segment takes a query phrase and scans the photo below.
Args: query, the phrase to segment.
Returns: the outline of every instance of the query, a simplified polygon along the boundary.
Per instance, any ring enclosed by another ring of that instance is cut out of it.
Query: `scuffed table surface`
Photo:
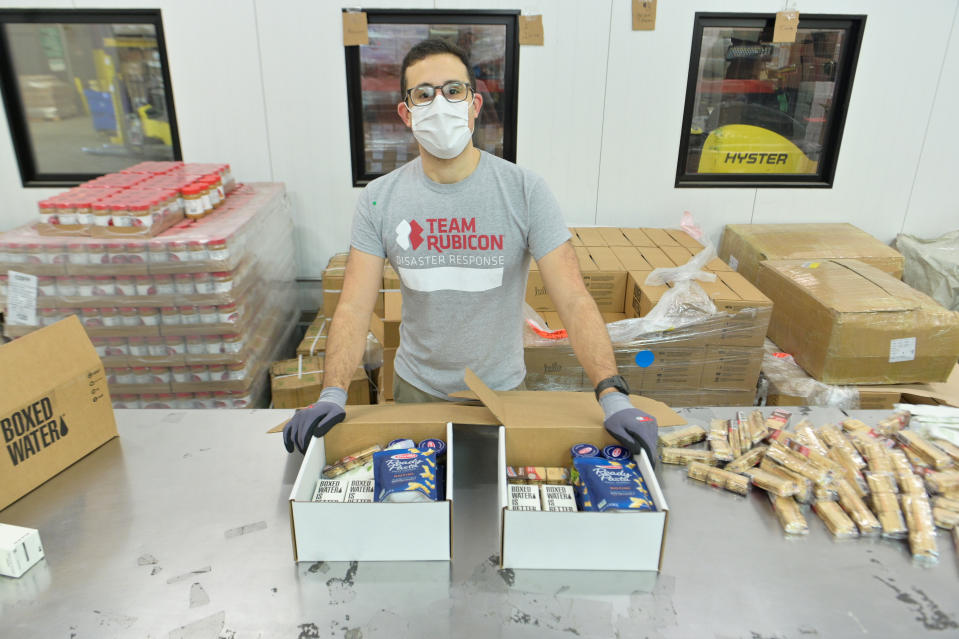
[[[0,577],[2,637],[180,637],[194,639],[277,637],[331,637],[353,639],[376,637],[673,637],[762,638],[959,636],[959,564],[950,538],[939,531],[940,564],[928,570],[912,566],[906,543],[877,539],[834,542],[819,520],[809,511],[810,536],[785,539],[762,490],[744,498],[686,479],[684,467],[663,465],[659,476],[670,507],[663,574],[498,570],[495,429],[457,426],[453,563],[293,563],[288,498],[302,456],[285,454],[279,435],[264,434],[292,411],[179,411],[117,410],[120,436],[0,513],[0,522],[39,528],[47,557],[19,580]],[[706,426],[711,417],[732,417],[736,408],[679,408],[689,422]],[[838,409],[794,409],[817,425],[843,419]],[[873,424],[889,411],[855,411],[855,416]],[[609,537],[592,543],[620,543],[625,554],[633,541]]]

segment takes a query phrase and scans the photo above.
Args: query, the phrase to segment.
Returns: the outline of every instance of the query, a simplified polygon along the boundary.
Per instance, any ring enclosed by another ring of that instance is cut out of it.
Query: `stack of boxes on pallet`
[[[322,390],[326,341],[331,319],[338,303],[342,289],[347,257],[347,253],[338,253],[331,258],[323,273],[323,309],[309,326],[296,351],[297,359],[274,362],[272,372],[273,408],[296,408],[305,406],[316,400]],[[400,305],[399,277],[389,264],[384,264],[382,287],[377,297],[370,328],[382,350],[382,365],[377,355],[375,362],[365,361],[354,373],[348,389],[347,403],[354,406],[392,400],[393,364],[399,339]],[[378,373],[367,374],[367,368],[380,368]]]
[[[6,323],[6,336],[16,337],[77,314],[103,362],[116,408],[203,408],[252,406],[259,403],[265,390],[266,370],[292,332],[296,319],[292,227],[289,203],[282,184],[249,184],[238,188],[216,212],[199,221],[187,221],[154,238],[128,238],[123,242],[107,242],[93,237],[52,237],[39,235],[34,227],[25,227],[0,235],[0,274],[25,273],[37,277],[37,295],[34,321],[21,325]],[[27,252],[10,250],[9,246],[26,247]],[[6,293],[0,289],[0,304]]]
[[[774,303],[768,335],[778,348],[789,354],[819,385],[804,384],[824,397],[823,386],[945,382],[955,367],[959,351],[959,313],[948,311],[931,298],[900,281],[904,263],[902,255],[850,224],[800,224],[792,225],[728,225],[718,254],[756,284]],[[816,400],[794,390],[803,386],[798,375],[781,374],[777,367],[767,366],[772,383],[769,392],[775,402],[812,403]],[[893,389],[864,387],[861,397],[876,393],[883,395]]]
[[[704,269],[717,275],[715,282],[698,282],[715,304],[717,313],[705,320],[678,330],[635,336],[618,343],[612,330],[617,364],[633,390],[671,405],[751,405],[762,361],[764,338],[773,304],[760,291],[719,259],[712,259]],[[704,247],[682,230],[649,228],[573,228],[573,241],[586,286],[607,321],[647,316],[669,287],[645,285],[647,276],[656,268],[671,268],[684,265]],[[528,388],[540,390],[589,390],[592,386],[568,344],[547,346],[540,341],[525,348]],[[530,273],[526,301],[539,312],[552,330],[562,328],[535,264]]]

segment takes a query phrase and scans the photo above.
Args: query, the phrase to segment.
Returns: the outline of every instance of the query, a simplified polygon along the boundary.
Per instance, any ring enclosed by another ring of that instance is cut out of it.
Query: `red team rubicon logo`
[[[425,242],[427,251],[442,253],[449,250],[496,251],[503,251],[503,234],[477,234],[476,218],[426,218],[426,229],[416,221],[401,220],[395,229],[397,244],[405,251],[416,250]]]
[[[415,219],[411,222],[407,222],[404,218],[396,227],[397,243],[403,250],[416,250],[422,243],[422,233],[423,229]]]

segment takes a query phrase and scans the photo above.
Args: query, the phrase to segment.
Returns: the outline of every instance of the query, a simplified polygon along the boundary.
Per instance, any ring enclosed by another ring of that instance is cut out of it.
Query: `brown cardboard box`
[[[671,260],[661,248],[655,247],[637,247],[640,253],[652,269],[661,268],[671,268],[677,265]]]
[[[637,248],[632,246],[615,246],[609,248],[626,271],[652,271],[653,267],[649,264]]]
[[[933,300],[879,269],[855,260],[826,260],[815,262],[790,260],[761,262],[757,285],[774,303],[768,335],[781,349],[792,354],[798,363],[815,379],[831,384],[934,382],[947,380],[959,356],[959,313],[946,310]]]
[[[900,401],[901,393],[892,390],[874,389],[868,386],[847,387],[856,390],[858,397],[858,408],[872,410],[892,410],[895,404]],[[810,405],[809,398],[796,396],[783,391],[774,383],[770,383],[767,395],[766,404],[770,406],[806,406]]]
[[[571,229],[579,238],[583,246],[588,247],[595,247],[608,246],[602,232],[597,228],[587,227]]]
[[[543,312],[541,316],[550,330],[561,330],[566,328],[561,320],[557,312]],[[625,313],[611,313],[605,312],[600,314],[605,324],[622,320],[627,318]]]
[[[301,408],[312,404],[319,396],[323,386],[323,373],[324,359],[322,355],[303,357],[275,362],[271,367],[271,386],[273,401],[273,408]],[[347,390],[347,405],[363,405],[370,404],[370,394],[369,381],[362,365],[355,372]]]
[[[621,228],[620,230],[629,241],[632,246],[637,247],[655,247],[656,245],[640,228]]]
[[[609,247],[583,247],[575,246],[574,250],[577,256],[584,283],[587,289],[596,302],[600,312],[622,313],[626,287],[626,274],[622,265]],[[548,312],[556,310],[535,261],[531,260],[526,291],[526,302],[537,312]]]
[[[327,317],[332,318],[339,300],[343,286],[348,253],[338,253],[331,258],[322,274],[323,298],[323,306],[322,311]],[[375,303],[374,312],[382,315],[384,308],[384,289],[390,289],[399,288],[399,277],[389,264],[384,263],[383,278],[383,287],[380,291]]]
[[[694,254],[697,253],[703,249],[703,244],[691,236],[685,231],[681,229],[666,229],[667,233],[680,245],[689,248]]]
[[[674,407],[685,406],[751,406],[755,403],[756,390],[741,390],[737,391],[721,390],[695,390],[691,391],[685,390],[680,391],[672,390],[657,390],[642,393],[643,395]]]
[[[633,360],[628,370],[643,371],[642,384],[635,389],[643,391],[691,389],[700,389],[703,369],[705,361],[705,348],[661,347],[653,347],[647,350],[653,351],[654,359],[652,364],[644,369],[640,369]]]
[[[400,327],[402,315],[402,297],[400,291],[386,291],[384,298],[384,311],[382,316],[375,313],[371,316],[370,330],[384,348],[397,348],[400,344]]]
[[[381,369],[381,395],[385,401],[391,401],[394,399],[393,390],[393,386],[395,374],[395,359],[397,348],[385,348],[383,351],[383,365]]]
[[[754,390],[757,384],[763,360],[763,346],[744,347],[707,345],[702,375],[701,386],[706,389],[731,390]]]
[[[641,229],[649,239],[653,242],[655,246],[661,247],[676,246],[681,246],[669,233],[667,229],[659,228],[649,228],[643,227]]]
[[[614,247],[619,247],[632,246],[630,241],[619,228],[611,227],[601,227],[597,229],[605,241],[605,246]]]
[[[72,316],[0,347],[0,433],[6,453],[0,456],[0,511],[4,508],[116,436],[117,429],[103,366],[76,316]]]
[[[325,351],[326,342],[329,325],[329,319],[322,314],[318,314],[308,328],[304,337],[301,341],[296,350],[297,355],[311,356]]]
[[[758,274],[759,263],[764,260],[787,260],[791,259],[808,260],[843,258],[857,259],[901,279],[905,261],[902,255],[865,232],[848,223],[815,224],[735,224],[726,226],[718,252],[719,256],[750,281],[756,283]]]

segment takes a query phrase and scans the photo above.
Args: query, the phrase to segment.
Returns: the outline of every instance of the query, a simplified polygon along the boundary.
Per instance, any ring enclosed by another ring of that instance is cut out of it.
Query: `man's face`
[[[407,89],[425,84],[439,87],[450,81],[459,81],[469,84],[469,74],[463,62],[456,55],[443,53],[429,56],[407,67],[406,72],[406,83]],[[471,92],[471,103],[469,111],[469,129],[474,131],[475,121],[482,107],[482,95]],[[412,118],[410,109],[405,102],[400,102],[397,106],[398,114],[408,128],[412,128]],[[446,99],[438,90],[434,100],[444,100]]]

